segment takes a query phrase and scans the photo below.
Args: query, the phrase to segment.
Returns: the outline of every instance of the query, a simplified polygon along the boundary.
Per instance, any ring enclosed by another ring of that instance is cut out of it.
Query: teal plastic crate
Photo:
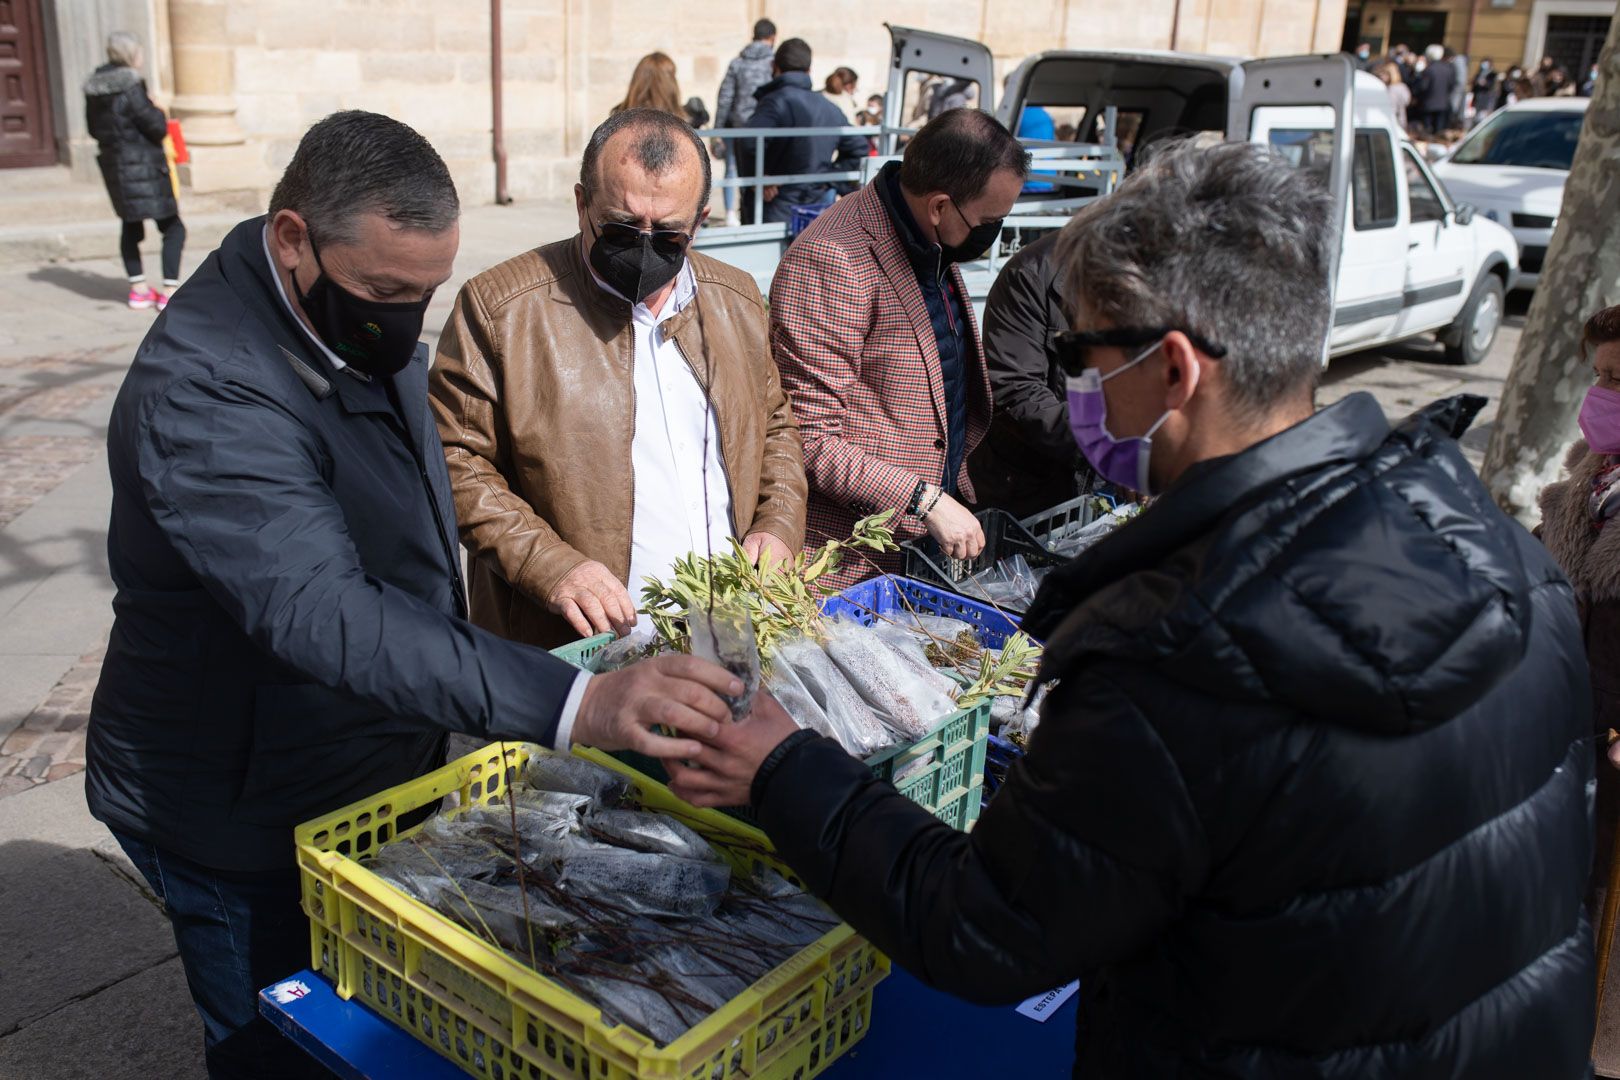
[[[990,719],[989,701],[970,709],[960,710],[941,720],[924,738],[882,750],[864,760],[877,777],[892,783],[901,793],[956,828],[966,830],[976,821],[980,811]],[[602,634],[555,649],[552,654],[588,671],[592,660],[614,637],[610,634]],[[636,770],[663,783],[668,776],[659,761],[631,752],[618,752],[614,756]],[[747,808],[731,808],[726,811],[744,820],[755,820]]]

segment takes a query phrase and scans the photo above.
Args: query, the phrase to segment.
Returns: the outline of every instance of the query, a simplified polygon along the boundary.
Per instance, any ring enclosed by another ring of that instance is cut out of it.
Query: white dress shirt
[[[269,228],[268,223],[262,235],[266,260],[281,303],[310,341],[337,371],[342,372],[348,367],[310,328],[291,305],[279,275],[279,269],[271,253],[268,236]],[[559,717],[552,744],[554,749],[566,752],[570,748],[572,731],[590,674],[585,671],[576,675]]]
[[[703,365],[703,356],[686,357],[673,339],[664,334],[663,324],[695,301],[696,284],[689,260],[676,275],[674,289],[656,316],[644,302],[632,306],[634,422],[631,452],[633,483],[632,546],[627,588],[638,607],[645,577],[668,578],[676,559],[694,553],[725,552],[733,532],[730,488],[721,451],[718,428],[693,365]],[[593,271],[598,287],[628,301]],[[638,616],[638,629],[650,624],[644,614]]]

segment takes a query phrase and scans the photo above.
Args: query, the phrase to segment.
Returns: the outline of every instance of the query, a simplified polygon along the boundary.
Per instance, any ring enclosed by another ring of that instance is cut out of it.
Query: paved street
[[[106,419],[124,369],[153,315],[124,308],[125,281],[116,260],[0,271],[4,316],[0,321],[0,939],[7,942],[7,960],[0,971],[0,1078],[108,1076],[200,1077],[200,1036],[166,924],[107,834],[82,807],[84,725],[112,617],[104,547],[109,491],[104,451]],[[1446,367],[1438,346],[1421,343],[1335,361],[1320,396],[1325,404],[1360,389],[1374,393],[1393,418],[1452,392],[1473,391],[1493,400],[1463,445],[1477,465],[1522,323],[1524,297],[1514,297],[1510,319],[1487,362],[1474,369]],[[462,279],[526,246],[559,237],[574,229],[572,204],[531,204],[519,207],[477,207],[466,214],[456,280],[440,292],[427,319],[434,336]],[[206,253],[187,252],[192,267]]]

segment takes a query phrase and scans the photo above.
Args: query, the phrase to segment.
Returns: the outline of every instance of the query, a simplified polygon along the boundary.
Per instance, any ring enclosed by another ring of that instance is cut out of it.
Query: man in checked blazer
[[[965,459],[985,435],[993,407],[973,309],[957,263],[979,258],[990,249],[1029,172],[1029,154],[990,114],[964,107],[939,115],[912,138],[901,163],[888,163],[870,185],[829,208],[790,246],[776,272],[770,294],[771,347],[801,431],[810,495],[807,516],[807,546],[846,536],[858,518],[884,509],[898,510],[893,524],[901,541],[931,535],[948,557],[976,556],[984,546],[983,532],[964,503],[974,500]],[[839,588],[899,563],[892,557],[846,564],[829,584]]]

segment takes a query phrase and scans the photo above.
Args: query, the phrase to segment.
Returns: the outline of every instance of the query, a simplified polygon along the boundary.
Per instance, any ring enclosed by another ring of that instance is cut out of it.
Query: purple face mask
[[[1588,390],[1579,412],[1578,423],[1590,449],[1598,454],[1620,454],[1620,391],[1600,386],[1593,386]]]
[[[1117,438],[1108,431],[1106,425],[1106,401],[1102,384],[1143,361],[1163,344],[1160,340],[1105,377],[1092,367],[1067,380],[1067,395],[1070,429],[1084,457],[1100,475],[1114,485],[1145,494],[1151,493],[1148,475],[1151,437],[1171,414],[1168,409],[1142,436]]]

